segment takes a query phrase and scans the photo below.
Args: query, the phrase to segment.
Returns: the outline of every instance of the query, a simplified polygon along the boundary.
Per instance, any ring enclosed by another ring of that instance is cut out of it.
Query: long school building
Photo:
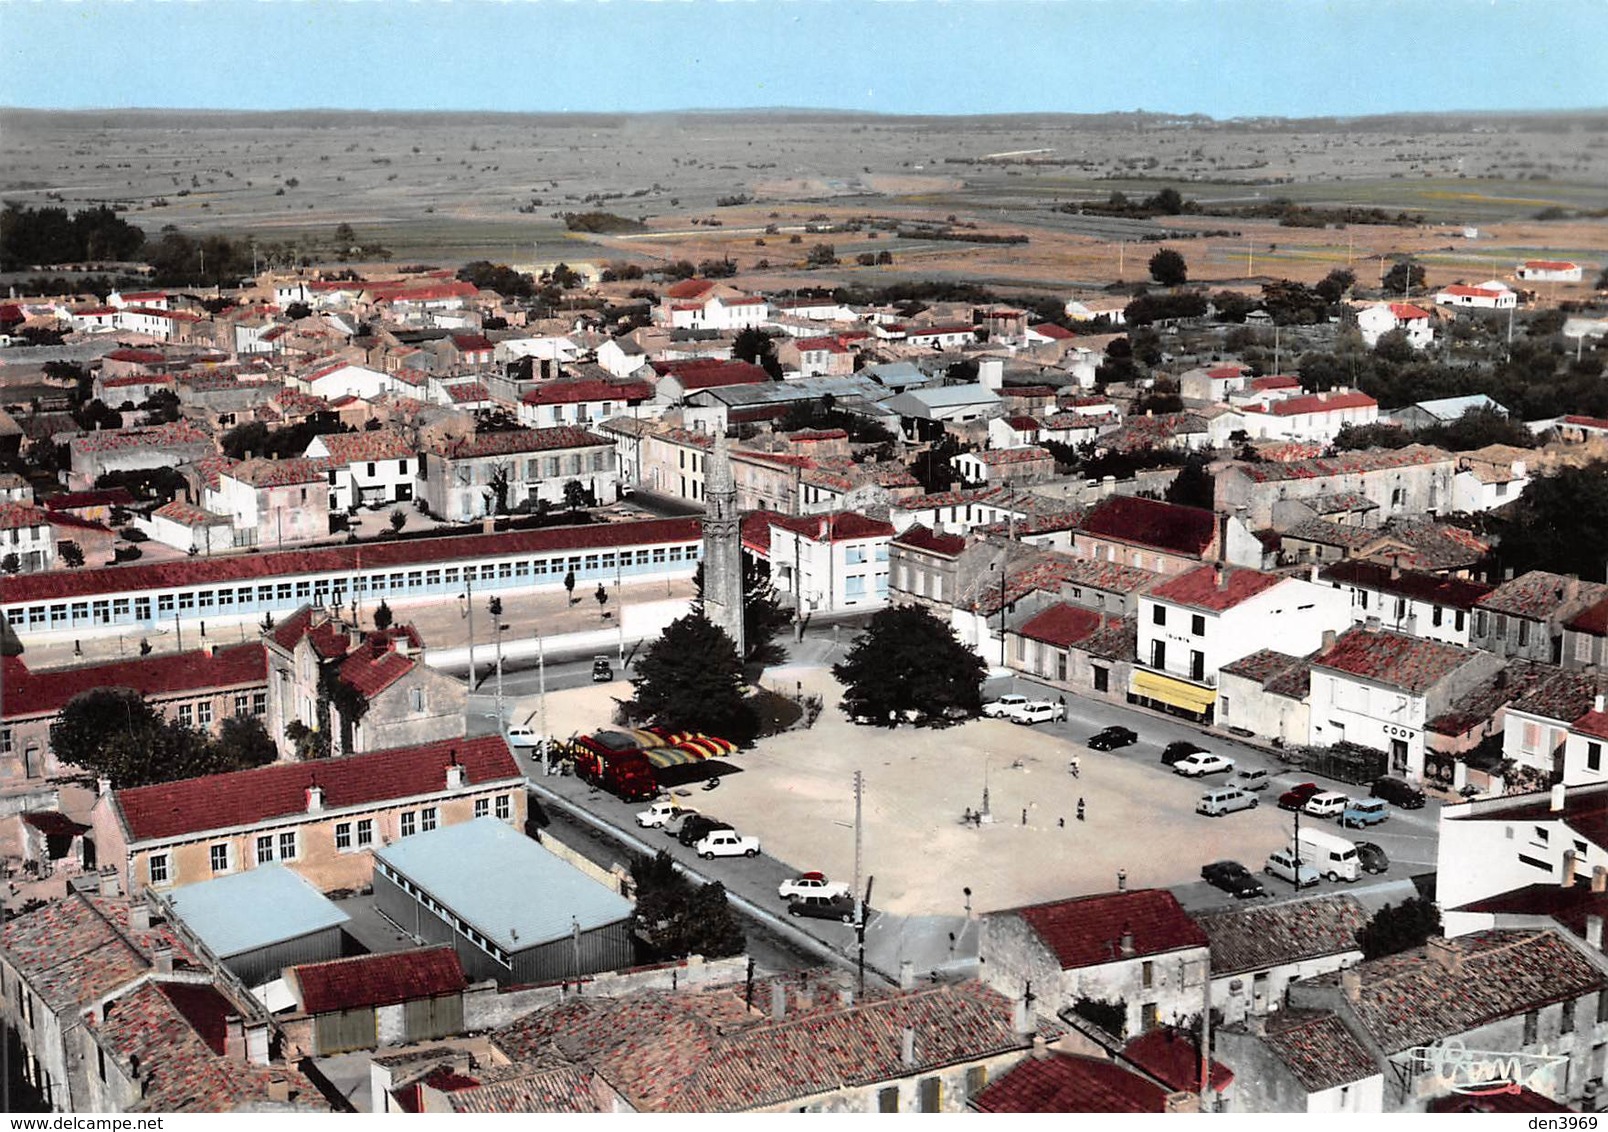
[[[466,577],[475,589],[491,592],[559,588],[571,571],[578,589],[603,581],[684,578],[693,575],[701,554],[701,522],[695,518],[674,518],[264,553],[0,578],[0,611],[24,643],[57,636],[186,628],[209,620],[220,625],[288,614],[304,603],[359,605],[456,597],[464,591]]]

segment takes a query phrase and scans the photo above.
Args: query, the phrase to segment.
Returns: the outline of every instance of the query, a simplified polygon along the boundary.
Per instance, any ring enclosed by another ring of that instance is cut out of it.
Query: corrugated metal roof
[[[404,838],[376,852],[375,857],[406,877],[506,951],[515,952],[566,936],[577,922],[583,932],[622,920],[631,914],[632,904],[612,890],[582,874],[538,844],[495,819],[487,817]]]
[[[326,898],[313,885],[283,865],[269,864],[177,889],[170,896],[173,910],[217,956],[223,959],[345,924],[351,918]]]

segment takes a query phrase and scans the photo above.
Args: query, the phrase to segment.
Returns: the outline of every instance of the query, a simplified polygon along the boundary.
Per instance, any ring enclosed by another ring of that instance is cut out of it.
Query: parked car
[[[606,656],[599,655],[594,657],[591,678],[594,683],[603,682],[611,682],[614,678],[611,663]]]
[[[1336,791],[1321,791],[1308,798],[1302,807],[1302,812],[1311,816],[1319,818],[1337,817],[1344,812],[1350,800],[1346,795]]]
[[[1380,798],[1402,809],[1419,809],[1425,805],[1426,797],[1423,791],[1411,783],[1401,778],[1386,776],[1375,780],[1370,791],[1371,796]]]
[[[1271,780],[1269,772],[1264,769],[1252,769],[1242,768],[1237,771],[1232,780],[1232,784],[1242,790],[1254,792],[1265,790],[1268,786]]]
[[[1296,882],[1297,874],[1297,865],[1295,855],[1288,849],[1280,849],[1269,855],[1264,867],[1264,873],[1289,882]],[[1302,862],[1299,866],[1298,888],[1312,887],[1319,883],[1320,878],[1317,870]]]
[[[1388,869],[1390,862],[1384,850],[1375,843],[1358,841],[1354,843],[1363,872],[1373,874],[1385,873]]]
[[[668,826],[683,814],[689,815],[696,812],[682,807],[676,802],[668,800],[652,802],[645,810],[637,812],[634,816],[637,825],[642,828],[662,828]]]
[[[1027,696],[1019,694],[1012,693],[1001,696],[995,700],[984,703],[981,710],[984,716],[990,718],[1009,718],[1013,716],[1030,702]]]
[[[1201,874],[1205,881],[1215,887],[1229,893],[1239,899],[1261,896],[1266,894],[1265,888],[1245,866],[1237,861],[1225,860],[1211,863],[1202,867]]]
[[[543,740],[539,732],[529,726],[522,725],[508,728],[506,735],[507,741],[511,747],[526,748],[534,748],[540,746]]]
[[[1207,791],[1196,805],[1196,813],[1208,816],[1221,816],[1240,810],[1255,809],[1258,804],[1258,798],[1253,794],[1231,786],[1226,786]]]
[[[1205,775],[1231,772],[1235,766],[1233,760],[1227,757],[1207,752],[1202,752],[1189,755],[1175,763],[1172,768],[1174,773],[1189,777],[1200,777]]]
[[[1340,825],[1344,828],[1361,828],[1382,823],[1389,818],[1389,805],[1382,799],[1369,797],[1351,799],[1340,816]]]
[[[1285,810],[1300,810],[1309,798],[1322,791],[1316,783],[1308,782],[1297,785],[1282,793],[1278,800],[1278,807]]]
[[[1165,747],[1161,756],[1161,762],[1170,767],[1191,754],[1204,753],[1207,749],[1189,741],[1174,741]]]
[[[1086,741],[1086,745],[1091,749],[1101,751],[1109,751],[1136,743],[1138,739],[1137,733],[1125,727],[1113,725],[1104,729]]]
[[[1035,701],[1029,703],[1017,711],[1010,719],[1014,724],[1033,725],[1038,723],[1064,720],[1066,716],[1065,705],[1052,701]]]
[[[792,900],[788,906],[789,915],[797,916],[837,920],[847,925],[854,922],[856,901],[849,895],[811,894]]]
[[[676,837],[683,846],[691,847],[713,830],[730,830],[731,826],[725,822],[703,815],[695,815],[684,820]]]
[[[822,872],[812,871],[784,881],[779,885],[778,892],[781,898],[791,900],[805,897],[836,896],[851,896],[849,886],[841,882],[832,882]]]
[[[705,859],[712,859],[718,856],[724,857],[735,856],[756,857],[760,851],[760,843],[757,837],[741,835],[730,827],[711,831],[694,846],[695,851]]]

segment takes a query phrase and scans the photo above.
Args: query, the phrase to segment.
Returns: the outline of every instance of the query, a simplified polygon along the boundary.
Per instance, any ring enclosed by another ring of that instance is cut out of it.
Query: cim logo
[[[1533,1054],[1471,1050],[1467,1049],[1460,1040],[1452,1039],[1436,1047],[1418,1047],[1412,1050],[1414,1068],[1431,1076],[1441,1088],[1448,1092],[1467,1095],[1515,1094],[1527,1087],[1539,1092],[1534,1086],[1544,1074],[1569,1058],[1543,1052]]]

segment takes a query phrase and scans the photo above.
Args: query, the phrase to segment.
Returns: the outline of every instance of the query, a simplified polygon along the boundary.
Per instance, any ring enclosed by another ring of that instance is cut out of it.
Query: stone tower
[[[724,433],[719,433],[705,471],[704,488],[706,507],[703,523],[704,609],[706,618],[727,633],[735,643],[739,659],[745,655],[740,519],[728,445]]]

